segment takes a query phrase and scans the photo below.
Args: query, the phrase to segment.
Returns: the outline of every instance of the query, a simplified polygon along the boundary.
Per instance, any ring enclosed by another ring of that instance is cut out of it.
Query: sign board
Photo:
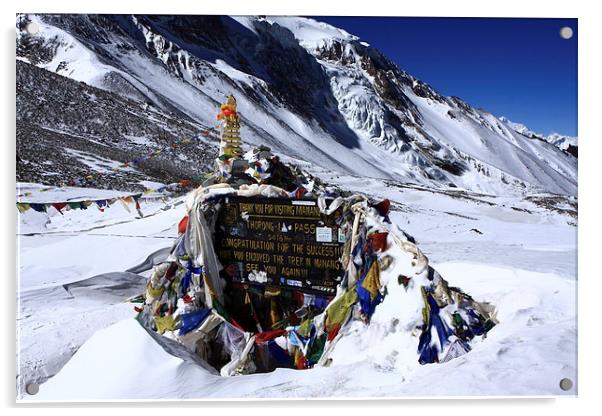
[[[329,216],[321,214],[316,201],[259,197],[249,197],[227,196],[216,223],[215,244],[216,253],[224,268],[225,277],[234,282],[294,288],[303,292],[315,292],[329,294],[334,294],[342,273],[339,262],[345,241],[345,234],[340,227],[343,220],[341,207]]]

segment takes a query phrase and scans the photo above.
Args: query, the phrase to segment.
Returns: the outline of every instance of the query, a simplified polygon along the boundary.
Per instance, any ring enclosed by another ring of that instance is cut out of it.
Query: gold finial
[[[232,110],[236,111],[236,100],[234,96],[233,95],[229,95],[227,98],[227,100],[226,104],[232,108]]]
[[[232,94],[227,97],[226,103],[221,105],[217,119],[220,120],[220,149],[218,157],[216,160],[216,168],[220,175],[225,178],[229,177],[232,170],[233,163],[242,156],[240,132],[240,118],[237,112],[237,105],[235,97]]]

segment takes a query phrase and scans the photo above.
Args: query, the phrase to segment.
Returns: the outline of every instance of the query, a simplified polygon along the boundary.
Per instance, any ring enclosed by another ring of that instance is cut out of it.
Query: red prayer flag
[[[295,198],[300,199],[305,195],[306,191],[307,190],[303,187],[299,187],[295,192]]]
[[[178,233],[181,234],[185,233],[185,232],[187,228],[189,218],[188,216],[184,216],[179,223],[178,228]]]
[[[386,250],[387,246],[387,241],[388,233],[386,232],[374,232],[368,236],[368,238],[372,245],[372,249],[375,251],[382,251]]]
[[[342,324],[338,323],[329,328],[325,328],[328,334],[327,339],[327,341],[332,341],[337,335],[341,327],[341,325]]]
[[[273,331],[269,331],[255,334],[255,343],[258,344],[264,343],[266,342],[274,339],[281,336],[287,335],[287,331],[285,330],[271,330]]]
[[[390,201],[387,199],[385,199],[378,203],[379,204],[374,205],[374,208],[378,211],[381,216],[386,216],[389,214],[390,210]]]
[[[63,215],[62,210],[68,204],[64,203],[54,203],[50,205],[53,207]]]

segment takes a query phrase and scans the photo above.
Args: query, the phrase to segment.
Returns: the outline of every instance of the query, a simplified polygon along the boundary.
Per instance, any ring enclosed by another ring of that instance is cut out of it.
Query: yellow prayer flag
[[[17,203],[17,208],[20,213],[23,213],[30,209],[30,205],[27,203]]]
[[[372,299],[376,296],[380,288],[380,269],[378,263],[378,261],[374,261],[367,274],[362,284],[363,288],[370,292]]]
[[[163,317],[156,317],[154,318],[157,329],[157,331],[161,334],[162,334],[166,331],[172,331],[175,329],[176,323],[172,315],[167,315]]]
[[[162,286],[158,288],[154,288],[149,284],[146,289],[147,294],[147,298],[159,299],[163,293],[164,291],[164,287]]]
[[[309,336],[313,319],[307,319],[300,323],[298,330],[297,329],[298,334],[305,337]]]
[[[343,295],[331,304],[328,308],[326,312],[327,316],[326,315],[325,326],[327,328],[337,324],[342,324],[343,320],[345,320],[348,311],[351,306],[358,301],[358,297],[355,288],[351,288]]]

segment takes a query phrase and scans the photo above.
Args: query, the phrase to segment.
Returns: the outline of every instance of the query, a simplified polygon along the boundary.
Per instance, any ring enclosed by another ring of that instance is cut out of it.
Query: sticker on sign
[[[340,243],[344,243],[346,242],[346,238],[345,234],[341,228],[339,228],[338,231],[338,242]]]
[[[332,228],[328,227],[316,227],[316,241],[319,242],[332,242]]]
[[[316,204],[317,203],[313,201],[299,200],[295,200],[291,201],[292,205],[298,205],[311,206],[315,206]]]

